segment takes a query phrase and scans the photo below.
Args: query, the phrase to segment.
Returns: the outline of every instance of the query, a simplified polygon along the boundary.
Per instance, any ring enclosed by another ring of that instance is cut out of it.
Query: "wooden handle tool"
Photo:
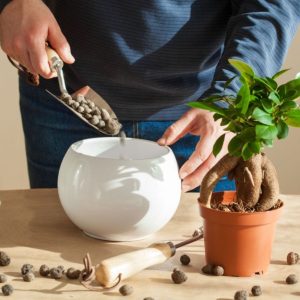
[[[199,234],[187,240],[177,244],[173,244],[172,242],[160,243],[155,243],[146,248],[126,253],[104,260],[98,265],[95,268],[95,276],[100,285],[107,288],[117,285],[121,280],[128,278],[133,275],[151,266],[162,263],[166,261],[175,254],[177,248],[181,247],[188,244],[200,239],[203,238],[203,234],[200,230]]]

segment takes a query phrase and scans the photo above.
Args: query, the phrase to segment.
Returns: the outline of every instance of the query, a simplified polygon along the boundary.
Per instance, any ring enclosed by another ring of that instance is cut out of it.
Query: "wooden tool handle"
[[[104,287],[110,287],[115,285],[119,280],[119,276],[122,280],[128,278],[142,270],[154,265],[165,262],[169,258],[175,254],[175,246],[171,243],[155,243],[146,248],[139,250],[123,254],[107,259],[103,261],[98,265],[96,267],[95,273],[97,281]]]
[[[47,54],[50,67],[52,70],[52,71],[56,71],[54,70],[53,70],[55,67],[56,65],[57,67],[58,63],[61,68],[63,66],[63,62],[55,50],[51,48],[47,45],[46,46],[46,52]]]

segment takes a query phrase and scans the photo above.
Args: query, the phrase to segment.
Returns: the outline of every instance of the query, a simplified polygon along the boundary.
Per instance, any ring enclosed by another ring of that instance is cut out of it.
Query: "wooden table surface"
[[[191,236],[194,230],[201,225],[202,221],[199,215],[197,203],[197,194],[191,193],[183,195],[180,206],[176,214],[166,227],[151,237],[141,241],[114,243],[97,240],[86,236],[68,220],[59,202],[57,190],[53,189],[40,190],[0,191],[0,199],[2,203],[0,210],[0,249],[11,256],[11,265],[4,267],[0,267],[0,272],[8,275],[8,281],[15,287],[15,293],[8,299],[124,299],[118,292],[118,287],[108,291],[96,292],[87,290],[77,281],[71,281],[66,279],[56,280],[37,276],[33,282],[24,282],[20,275],[20,268],[25,263],[30,263],[38,270],[40,265],[45,263],[51,267],[55,267],[59,265],[82,268],[82,259],[86,252],[90,253],[93,263],[98,263],[105,258],[147,246],[153,242],[172,241],[181,241]],[[263,290],[263,295],[257,299],[300,299],[300,283],[293,285],[286,285],[285,278],[292,273],[300,276],[300,264],[290,266],[286,264],[286,256],[289,251],[300,252],[300,196],[281,196],[285,203],[285,209],[278,223],[272,254],[272,259],[268,273],[263,275],[256,275],[250,278],[222,277],[207,276],[201,273],[201,269],[205,262],[203,240],[194,243],[179,249],[176,255],[163,264],[154,266],[137,274],[124,282],[134,286],[134,293],[125,299],[144,299],[146,297],[152,297],[156,300],[175,299],[210,299],[227,300],[232,299],[236,290],[245,289],[249,291],[253,285],[260,285]],[[172,282],[170,275],[174,267],[179,267],[186,272],[188,279],[184,284],[177,285]],[[184,252],[191,257],[191,266],[181,266],[179,259]],[[0,298],[5,296],[0,293]]]

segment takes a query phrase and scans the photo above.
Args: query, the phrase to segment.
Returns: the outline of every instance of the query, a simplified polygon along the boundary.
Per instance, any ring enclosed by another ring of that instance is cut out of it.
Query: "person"
[[[0,40],[3,51],[30,71],[43,77],[38,88],[29,85],[19,76],[20,104],[31,188],[55,187],[57,183],[57,173],[64,154],[70,145],[77,140],[98,136],[95,132],[47,94],[45,88],[59,95],[57,82],[49,67],[45,50],[46,41],[54,48],[65,63],[64,69],[68,90],[72,92],[85,85],[89,85],[106,99],[122,123],[127,136],[142,138],[157,141],[162,145],[171,145],[178,160],[183,191],[189,191],[199,186],[205,174],[226,151],[226,146],[232,136],[228,134],[222,151],[216,158],[212,153],[213,144],[224,131],[219,122],[215,122],[210,112],[191,108],[186,103],[196,101],[206,96],[224,92],[224,83],[237,73],[228,63],[228,58],[235,58],[248,62],[261,76],[270,76],[279,70],[298,25],[300,17],[300,0],[204,0],[106,1],[0,0]],[[240,84],[235,79],[224,93],[235,94]],[[225,178],[217,189],[231,189],[233,184]]]

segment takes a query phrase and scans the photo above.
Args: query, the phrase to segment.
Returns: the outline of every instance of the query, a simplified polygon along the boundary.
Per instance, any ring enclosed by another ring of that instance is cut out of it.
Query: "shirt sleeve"
[[[281,67],[289,46],[296,32],[300,19],[300,0],[231,0],[232,8],[232,15],[228,23],[227,27],[223,53],[217,65],[211,87],[200,97],[202,98],[214,94],[224,94],[224,85],[227,80],[237,75],[237,71],[228,63],[228,58],[233,58],[242,60],[251,65],[258,75],[263,76],[271,76],[278,71]],[[233,80],[230,86],[226,89],[225,94],[235,94],[239,88],[239,80]]]

